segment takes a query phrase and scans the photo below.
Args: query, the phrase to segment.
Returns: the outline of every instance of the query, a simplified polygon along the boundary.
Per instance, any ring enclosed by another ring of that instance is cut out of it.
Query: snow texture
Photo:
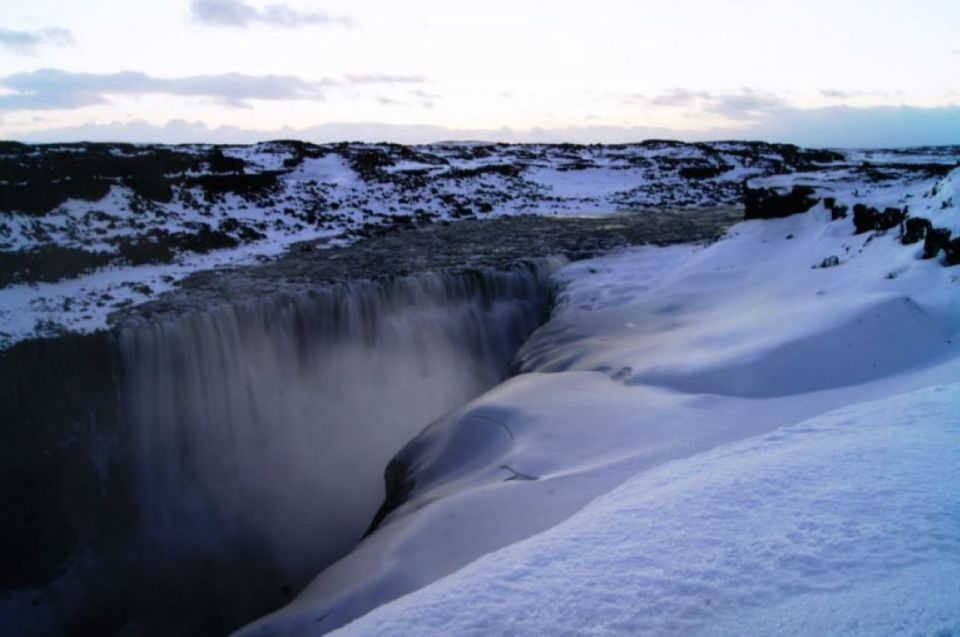
[[[960,385],[952,383],[880,401],[855,405],[644,473],[590,504],[575,517],[547,532],[487,556],[435,584],[378,609],[335,635],[574,635],[701,634],[830,635],[955,634],[960,628],[960,501],[955,487],[960,481]]]
[[[238,635],[322,635],[400,597],[356,625],[352,634],[431,634],[530,634],[743,632],[736,621],[750,621],[759,633],[884,633],[891,627],[926,633],[956,630],[957,520],[956,385],[878,407],[857,405],[953,382],[960,376],[960,274],[937,259],[921,259],[922,245],[901,245],[896,230],[855,234],[851,218],[836,219],[822,202],[803,215],[738,223],[722,240],[708,246],[643,247],[569,265],[556,275],[562,287],[552,317],[526,344],[516,359],[520,374],[428,427],[395,457],[406,470],[411,491],[374,534],[316,578],[293,603],[242,630]],[[632,479],[629,487],[587,511],[623,511],[593,524],[592,512],[550,532],[597,498]],[[957,214],[953,204],[923,209],[935,226],[950,226]],[[906,180],[897,187],[905,200],[920,199],[932,186]],[[864,609],[901,588],[905,607]],[[957,177],[957,170],[934,180],[942,193]],[[484,573],[466,593],[453,593],[476,573]],[[590,527],[582,542],[564,534]],[[824,610],[849,608],[855,609],[833,618]],[[839,257],[836,266],[821,265],[831,254]]]
[[[617,146],[451,144],[410,147],[382,144],[343,144],[316,146],[294,142],[274,142],[237,147],[101,145],[0,146],[0,258],[10,257],[14,263],[45,250],[80,250],[91,263],[75,272],[43,276],[36,265],[14,265],[12,282],[0,277],[0,348],[30,337],[52,336],[65,331],[88,332],[106,328],[111,312],[156,298],[192,272],[273,259],[297,242],[323,240],[332,246],[350,243],[375,228],[464,218],[527,214],[583,215],[656,208],[739,204],[744,179],[771,184],[808,183],[845,201],[883,205],[922,204],[918,210],[942,205],[956,209],[957,170],[944,185],[925,166],[953,167],[960,159],[960,149],[950,147],[904,151],[816,151],[782,145],[736,142],[693,144],[655,141]],[[27,187],[50,192],[91,176],[82,170],[75,176],[59,173],[75,169],[62,157],[104,154],[119,161],[178,159],[179,172],[140,175],[169,187],[169,201],[132,178],[97,175],[103,164],[93,164],[93,186],[110,184],[104,196],[90,200],[73,197],[40,213],[18,209],[16,193]],[[172,253],[162,258],[135,255],[157,249],[158,244]],[[43,167],[58,178],[34,183]],[[61,258],[76,264],[76,254]],[[49,255],[39,261],[58,261]]]

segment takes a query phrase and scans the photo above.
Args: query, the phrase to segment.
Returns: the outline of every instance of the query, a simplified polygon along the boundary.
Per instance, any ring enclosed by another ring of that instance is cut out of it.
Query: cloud
[[[37,48],[46,45],[67,46],[75,43],[73,36],[69,30],[60,28],[52,28],[35,31],[18,31],[0,28],[0,49],[6,49],[19,54],[34,55]]]
[[[821,89],[820,92],[823,97],[834,99],[849,99],[853,95],[849,92],[836,89]]]
[[[829,99],[847,101],[847,100],[866,99],[890,100],[904,97],[906,93],[902,90],[855,90],[851,91],[827,88],[820,90],[820,95]]]
[[[395,75],[379,73],[373,73],[371,74],[363,74],[347,75],[343,78],[346,82],[354,85],[375,84],[418,84],[427,81],[422,76],[404,75]]]
[[[645,101],[651,105],[656,106],[685,106],[698,101],[711,100],[711,94],[705,91],[693,91],[681,88],[678,88]]]
[[[261,10],[241,0],[191,0],[191,12],[195,21],[209,26],[222,27],[245,28],[255,25],[262,25],[285,28],[295,28],[309,26],[353,26],[353,20],[347,17],[335,16],[321,12],[303,12],[282,4],[269,5]]]
[[[765,116],[788,106],[784,99],[746,87],[735,92],[713,93],[707,91],[678,88],[653,96],[637,93],[620,96],[621,104],[641,104],[648,107],[665,108],[680,108],[718,115],[734,120],[746,120]]]
[[[116,141],[169,143],[251,143],[276,139],[300,139],[319,143],[345,141],[424,143],[452,140],[558,143],[624,143],[653,138],[697,141],[748,139],[791,143],[812,147],[894,147],[960,144],[960,105],[933,108],[901,107],[782,109],[778,116],[735,128],[717,128],[701,131],[646,127],[586,126],[555,129],[458,129],[427,125],[398,125],[378,123],[332,123],[299,129],[287,128],[258,130],[229,127],[209,127],[203,123],[174,120],[162,127],[141,121],[22,132],[11,137],[26,142]]]
[[[705,100],[706,105],[704,110],[735,120],[749,119],[766,116],[779,111],[787,107],[787,103],[781,98],[753,90],[745,87],[738,93],[726,94],[711,96]]]
[[[332,79],[308,80],[296,76],[282,75],[255,76],[236,73],[165,78],[155,77],[141,72],[131,71],[104,74],[86,73],[74,73],[56,69],[43,69],[38,71],[19,73],[0,78],[0,89],[6,89],[7,93],[0,93],[0,111],[75,109],[109,102],[109,96],[162,94],[175,96],[212,98],[228,106],[239,107],[248,106],[248,100],[302,100],[323,101],[329,89],[351,85],[390,85],[400,82],[409,83],[427,81],[421,78],[380,74],[364,76],[349,76],[341,80]]]
[[[218,75],[202,75],[177,78],[157,78],[141,72],[127,71],[107,74],[73,73],[55,69],[43,69],[37,71],[14,74],[0,79],[0,86],[12,92],[0,95],[0,110],[29,110],[72,109],[106,103],[110,95],[137,95],[160,94],[190,97],[209,97],[232,106],[244,106],[250,99],[275,100],[323,100],[323,90],[330,82],[312,82],[293,76],[270,75],[264,76],[253,76],[235,73]]]

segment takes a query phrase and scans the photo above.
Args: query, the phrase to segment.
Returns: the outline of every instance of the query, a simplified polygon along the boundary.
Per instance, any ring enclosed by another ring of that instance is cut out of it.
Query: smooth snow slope
[[[960,631],[960,481],[960,384],[951,384],[879,401],[855,405],[641,474],[550,531],[487,556],[431,586],[381,608],[336,633],[340,635],[715,635],[881,635],[904,634],[951,635]]]
[[[822,204],[807,213],[783,219],[740,223],[721,241],[705,247],[642,248],[568,266],[559,273],[563,289],[552,319],[532,337],[518,358],[523,373],[430,426],[398,455],[414,484],[407,501],[349,555],[319,575],[292,604],[241,631],[241,635],[319,635],[453,573],[486,554],[493,564],[499,549],[552,528],[626,480],[684,457],[695,467],[697,454],[812,419],[832,410],[960,379],[960,269],[943,266],[942,259],[921,260],[921,245],[901,246],[896,231],[854,235],[851,219],[833,220]],[[843,489],[847,474],[884,472],[884,464],[873,466],[872,452],[851,450],[845,455],[827,455],[797,472],[840,476],[833,488]],[[817,521],[821,542],[846,542],[843,526],[833,524],[833,504],[805,507],[801,499],[791,517],[779,515],[801,542],[811,521]],[[901,511],[887,506],[898,490],[892,486],[887,491],[862,493],[862,507],[875,506],[880,521]],[[684,546],[682,528],[665,519],[659,529],[668,535],[646,539],[650,547]],[[585,603],[603,606],[609,591],[601,580],[578,590]],[[680,570],[668,579],[679,591],[699,589],[699,572]],[[952,225],[958,216],[955,204],[928,209],[935,226]],[[719,477],[739,474],[745,453],[724,455]],[[940,542],[926,519],[917,522],[911,542]],[[884,568],[912,558],[902,544],[886,547]],[[482,617],[460,598],[460,629]],[[741,494],[743,515],[764,504],[749,488]],[[789,509],[790,497],[771,492],[770,512]],[[722,567],[733,583],[755,577],[745,562],[741,572]],[[587,621],[572,611],[566,617],[571,633],[588,627]],[[730,527],[716,529],[716,543],[737,545]],[[554,558],[545,557],[526,573],[532,583]],[[509,632],[510,625],[476,624],[474,632]],[[878,596],[893,581],[878,579],[879,568],[862,577],[874,579]],[[736,483],[718,482],[715,488],[736,501]],[[425,605],[437,602],[428,589],[416,597]],[[954,469],[937,469],[931,457],[931,481]],[[505,588],[514,576],[508,564],[500,573]],[[819,267],[828,256],[839,256],[839,266]],[[831,449],[828,442],[815,442],[812,453]],[[772,544],[766,556],[775,563],[781,556]],[[784,574],[804,570],[787,560]],[[905,455],[907,466],[923,463]],[[909,431],[890,422],[891,432]],[[882,453],[896,455],[897,443]],[[889,520],[898,530],[905,521]]]

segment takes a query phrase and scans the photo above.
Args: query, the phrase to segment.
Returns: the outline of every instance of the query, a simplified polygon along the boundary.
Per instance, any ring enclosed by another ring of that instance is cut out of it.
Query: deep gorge
[[[338,284],[214,306],[208,310],[136,322],[110,333],[23,344],[4,354],[3,374],[20,376],[7,424],[33,430],[30,455],[20,454],[20,478],[4,489],[8,505],[20,511],[19,534],[32,549],[27,556],[7,545],[4,558],[5,587],[29,592],[38,633],[111,634],[126,629],[141,634],[220,634],[282,604],[324,566],[345,553],[363,536],[383,498],[383,471],[392,454],[430,422],[499,382],[509,369],[514,352],[545,317],[551,293],[551,261],[541,259],[504,270],[474,270]],[[46,409],[31,407],[47,399]],[[58,529],[38,536],[38,529]]]
[[[306,244],[271,262],[243,268],[199,272],[182,281],[175,291],[115,315],[112,330],[24,341],[0,352],[0,426],[6,443],[0,454],[7,478],[0,491],[8,541],[0,549],[0,614],[16,634],[135,635],[223,634],[285,604],[325,566],[351,550],[367,530],[384,498],[384,471],[394,453],[438,417],[498,384],[510,371],[514,353],[548,315],[554,286],[550,274],[560,264],[632,244],[710,240],[743,214],[739,210],[719,208],[586,218],[521,217],[442,224],[383,234],[340,249]]]

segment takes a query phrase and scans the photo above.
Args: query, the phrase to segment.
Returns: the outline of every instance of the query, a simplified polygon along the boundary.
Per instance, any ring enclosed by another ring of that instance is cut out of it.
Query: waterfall
[[[123,384],[123,410],[131,446],[137,494],[148,544],[184,568],[189,564],[235,561],[253,553],[279,581],[303,584],[323,566],[344,554],[360,539],[384,497],[383,470],[394,453],[432,421],[498,383],[509,369],[515,351],[543,319],[549,301],[551,261],[543,261],[506,271],[475,271],[453,274],[420,274],[397,279],[334,285],[212,307],[205,311],[127,326],[119,336]]]

